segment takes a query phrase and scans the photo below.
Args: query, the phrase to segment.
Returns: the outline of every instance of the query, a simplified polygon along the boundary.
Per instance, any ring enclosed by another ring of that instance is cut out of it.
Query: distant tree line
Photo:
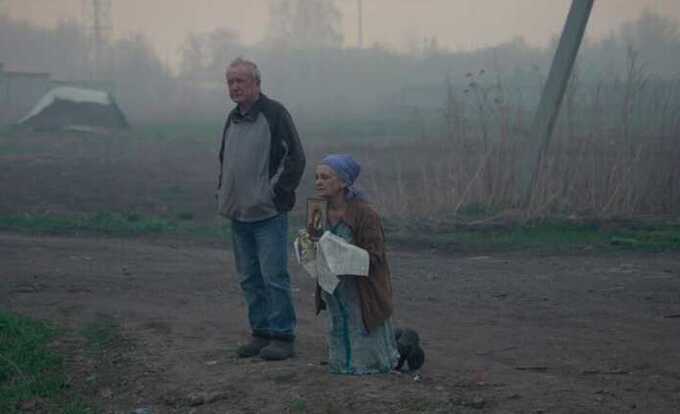
[[[234,30],[227,28],[188,35],[179,49],[180,63],[174,69],[161,59],[142,34],[108,42],[100,78],[114,82],[117,99],[132,120],[183,121],[219,120],[230,105],[224,94],[224,67],[230,60],[241,55],[254,59],[262,66],[264,91],[285,100],[302,120],[344,119],[428,116],[444,120],[452,98],[479,106],[479,99],[511,101],[531,109],[545,80],[556,41],[546,49],[532,47],[518,37],[496,46],[465,52],[454,52],[440,46],[436,38],[430,38],[406,54],[378,44],[362,49],[342,47],[341,15],[333,0],[279,0],[271,3],[271,21],[265,38],[256,45],[245,45]],[[659,83],[680,79],[680,33],[677,22],[647,10],[635,21],[623,24],[617,31],[598,41],[587,41],[580,53],[576,71],[580,85],[630,80],[631,70],[642,80]],[[13,68],[51,73],[55,79],[78,81],[91,78],[91,46],[85,30],[74,21],[63,22],[50,29],[40,28],[0,15],[0,61]]]

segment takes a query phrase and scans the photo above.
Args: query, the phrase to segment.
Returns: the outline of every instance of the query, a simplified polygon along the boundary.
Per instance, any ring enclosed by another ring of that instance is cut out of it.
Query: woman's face
[[[344,183],[330,167],[326,165],[319,165],[316,167],[315,180],[315,185],[317,193],[320,197],[327,199],[331,199],[344,192],[346,186]]]

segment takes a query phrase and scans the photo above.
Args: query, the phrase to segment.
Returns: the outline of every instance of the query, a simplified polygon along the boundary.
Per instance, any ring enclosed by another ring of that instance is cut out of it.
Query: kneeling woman
[[[340,281],[332,295],[316,287],[316,306],[317,314],[324,309],[328,310],[329,332],[328,342],[329,350],[329,368],[332,373],[361,375],[389,372],[399,359],[390,317],[392,313],[392,291],[390,270],[386,259],[383,228],[379,216],[366,201],[364,196],[352,187],[360,171],[360,166],[350,155],[328,155],[316,167],[315,183],[318,195],[328,201],[328,219],[327,228],[334,234],[367,251],[370,259],[369,276],[339,276]]]

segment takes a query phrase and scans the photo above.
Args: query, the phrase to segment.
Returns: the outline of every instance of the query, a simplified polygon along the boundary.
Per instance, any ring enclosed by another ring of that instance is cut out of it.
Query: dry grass
[[[485,87],[477,83],[462,93],[450,92],[443,112],[448,136],[393,143],[386,141],[347,145],[318,145],[310,158],[320,157],[323,152],[348,152],[356,155],[364,165],[363,184],[384,215],[389,217],[434,220],[471,220],[498,215],[533,220],[561,216],[584,217],[604,219],[643,216],[677,216],[680,210],[680,82],[650,83],[633,61],[627,78],[587,87],[572,79],[550,146],[540,168],[530,204],[523,203],[527,177],[534,167],[530,162],[536,143],[530,139],[528,122],[532,112],[513,106],[500,85]]]

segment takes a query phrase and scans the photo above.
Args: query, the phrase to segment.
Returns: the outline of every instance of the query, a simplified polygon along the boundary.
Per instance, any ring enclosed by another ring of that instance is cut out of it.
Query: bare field
[[[407,413],[458,412],[524,413],[543,412],[668,413],[680,410],[680,358],[676,350],[680,335],[677,316],[680,312],[680,259],[677,255],[535,256],[528,254],[477,256],[446,255],[397,250],[391,252],[395,291],[396,325],[416,327],[423,339],[428,360],[420,372],[370,377],[345,377],[328,375],[325,365],[325,318],[313,315],[313,284],[297,266],[291,266],[299,323],[296,358],[280,363],[235,359],[232,350],[248,336],[244,304],[232,271],[232,258],[228,249],[193,245],[187,242],[18,236],[0,235],[0,254],[2,261],[1,308],[52,321],[75,332],[97,324],[115,327],[116,336],[102,352],[90,352],[79,335],[67,335],[59,345],[67,353],[74,384],[87,400],[94,401],[106,412],[126,413],[135,408],[148,407],[159,413],[298,413],[393,412]]]

